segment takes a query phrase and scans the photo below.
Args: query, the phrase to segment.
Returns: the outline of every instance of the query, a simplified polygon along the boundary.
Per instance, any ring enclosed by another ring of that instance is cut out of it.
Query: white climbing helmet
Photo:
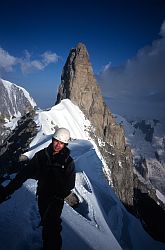
[[[57,129],[53,136],[53,138],[57,140],[67,144],[69,142],[70,138],[70,133],[68,129],[64,128],[60,128],[58,129]]]

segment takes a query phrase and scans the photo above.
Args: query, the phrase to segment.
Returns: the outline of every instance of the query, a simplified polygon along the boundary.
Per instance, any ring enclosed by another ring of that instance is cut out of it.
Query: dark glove
[[[9,199],[10,198],[6,191],[5,186],[4,188],[1,184],[0,187],[0,203],[1,203]]]

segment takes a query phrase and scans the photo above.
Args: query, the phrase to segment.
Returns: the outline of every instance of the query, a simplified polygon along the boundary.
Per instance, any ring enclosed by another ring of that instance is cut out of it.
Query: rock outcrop
[[[18,171],[20,167],[24,166],[25,161],[27,161],[27,159],[25,155],[22,154],[27,151],[28,148],[30,143],[34,137],[37,133],[36,123],[34,121],[35,111],[32,111],[28,113],[21,117],[16,128],[13,130],[11,132],[8,136],[0,146],[0,177],[4,175],[5,174],[9,174],[14,173]]]
[[[80,43],[75,48],[71,49],[70,53],[64,66],[61,78],[61,83],[59,87],[56,104],[62,100],[68,98],[82,110],[86,116],[90,121],[94,129],[93,137],[101,152],[106,162],[108,167],[108,171],[106,171],[106,177],[111,181],[113,186],[115,190],[122,202],[128,205],[132,205],[133,199],[133,179],[132,156],[130,149],[126,146],[124,132],[123,127],[115,122],[115,119],[110,111],[107,107],[104,101],[102,96],[101,91],[95,78],[93,72],[88,53],[86,48],[84,44]],[[100,147],[100,140],[103,142]]]

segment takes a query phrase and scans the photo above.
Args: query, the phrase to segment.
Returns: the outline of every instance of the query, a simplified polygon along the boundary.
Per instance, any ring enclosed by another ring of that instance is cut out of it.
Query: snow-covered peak
[[[30,103],[33,108],[37,106],[36,103],[27,91],[27,90],[24,89],[24,88],[17,85],[8,81],[1,79],[0,79],[2,82],[7,91],[9,96],[11,97],[12,96],[12,92],[13,92],[15,87],[23,91],[24,94],[27,99]]]
[[[7,117],[9,119],[10,119],[14,116],[16,117],[24,114],[31,108],[33,108],[37,106],[34,100],[33,99],[25,89],[15,84],[5,80],[1,79],[0,80],[0,90],[1,94],[0,99],[0,113]]]

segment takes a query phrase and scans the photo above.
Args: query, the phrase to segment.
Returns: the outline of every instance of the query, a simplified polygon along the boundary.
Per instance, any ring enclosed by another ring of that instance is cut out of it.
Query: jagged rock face
[[[164,231],[165,211],[165,206],[162,201],[159,200],[156,194],[156,191],[149,182],[145,183],[139,179],[142,179],[138,177],[136,173],[134,173],[134,203],[135,211],[138,217],[142,218],[143,224],[143,225],[148,232],[153,238],[157,240],[165,243]]]
[[[76,48],[72,49],[71,50],[63,70],[61,78],[61,83],[59,87],[56,104],[60,102],[60,100],[67,98],[69,99],[81,109],[89,120],[95,129],[95,143],[99,146],[98,142],[98,138],[99,138],[106,143],[104,147],[100,147],[101,152],[106,161],[106,162],[110,169],[112,175],[106,178],[112,179],[114,188],[122,201],[127,204],[132,204],[133,198],[133,181],[132,158],[130,150],[126,147],[123,127],[121,125],[117,125],[114,118],[111,113],[108,109],[102,97],[101,92],[93,73],[92,67],[89,60],[89,56],[85,46],[81,43],[79,43]]]
[[[19,166],[18,162],[20,161],[24,161],[27,159],[22,154],[27,151],[28,148],[30,143],[34,137],[37,133],[36,123],[34,121],[35,111],[31,111],[23,116],[21,118],[19,121],[17,126],[4,141],[0,146],[0,176],[6,173],[11,173],[16,172],[20,169],[18,169]]]
[[[83,44],[78,44],[76,48],[71,50],[65,65],[63,69],[61,80],[61,84],[59,88],[57,99],[57,104],[61,100],[67,98],[80,107],[87,117],[97,129],[96,132],[98,137],[100,137],[105,141],[114,144],[119,148],[123,148],[124,144],[124,135],[122,127],[117,126],[114,119],[112,115],[105,104],[103,99],[101,93],[100,89],[94,77],[92,67],[89,61],[89,57],[86,48]],[[115,135],[115,140],[113,139]]]

